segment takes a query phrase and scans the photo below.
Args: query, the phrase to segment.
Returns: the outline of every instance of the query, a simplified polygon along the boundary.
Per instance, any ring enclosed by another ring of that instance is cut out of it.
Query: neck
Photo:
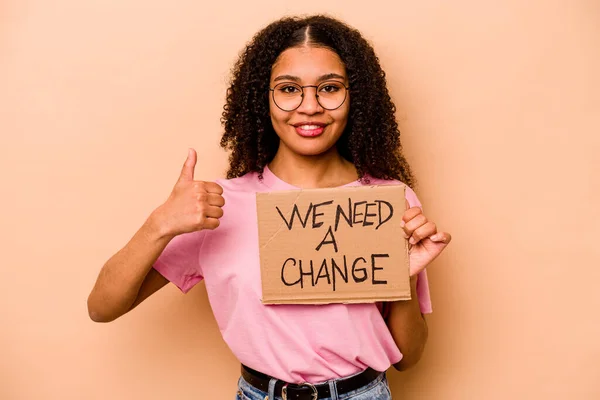
[[[358,175],[353,164],[346,160],[340,155],[335,147],[326,153],[314,156],[305,156],[293,153],[289,151],[282,151],[281,145],[274,158],[269,165],[271,172],[284,181],[294,186],[305,189],[312,188],[322,188],[342,186],[358,179]]]

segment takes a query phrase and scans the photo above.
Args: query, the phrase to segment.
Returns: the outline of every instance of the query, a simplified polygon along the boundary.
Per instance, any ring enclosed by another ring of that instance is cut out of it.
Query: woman
[[[236,63],[222,118],[225,131],[220,144],[231,152],[228,179],[210,183],[193,179],[197,155],[192,148],[168,200],[154,211],[128,244],[105,263],[88,300],[89,316],[95,321],[110,322],[139,305],[142,301],[171,281],[185,293],[204,278],[212,309],[225,341],[243,365],[239,384],[238,399],[386,399],[391,397],[384,372],[392,365],[401,371],[418,362],[427,339],[427,327],[423,314],[431,311],[425,268],[450,242],[450,234],[437,231],[436,226],[423,215],[416,195],[410,188],[414,180],[401,150],[394,106],[386,88],[385,76],[372,49],[359,32],[334,19],[322,16],[285,18],[269,25],[254,37]],[[406,201],[409,206],[402,219],[404,233],[410,244],[411,301],[388,303],[384,313],[376,304],[282,305],[262,305],[255,205],[255,193],[291,189],[354,186],[365,184],[406,184]]]

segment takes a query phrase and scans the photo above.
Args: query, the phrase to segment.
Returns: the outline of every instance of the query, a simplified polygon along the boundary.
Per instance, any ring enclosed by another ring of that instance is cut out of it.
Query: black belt
[[[315,384],[315,385],[307,383],[297,384],[287,383],[278,379],[275,386],[275,392],[277,396],[282,396],[284,400],[314,400],[331,397],[330,388],[328,383]],[[383,372],[378,372],[371,368],[368,368],[355,376],[344,378],[336,381],[337,392],[339,395],[347,393],[360,388],[370,383],[380,376]],[[255,388],[264,392],[268,392],[269,383],[272,377],[242,365],[241,372],[243,379]]]

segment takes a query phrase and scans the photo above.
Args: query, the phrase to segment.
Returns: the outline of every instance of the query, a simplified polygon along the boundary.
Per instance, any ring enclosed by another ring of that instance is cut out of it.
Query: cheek
[[[271,123],[277,135],[281,135],[281,130],[286,124],[289,118],[288,114],[282,111],[274,105],[271,100],[269,107],[269,114]]]
[[[347,123],[349,115],[349,107],[343,107],[339,109],[338,109],[334,115],[334,117],[337,123],[342,126],[345,126]]]
[[[334,118],[335,118],[337,122],[343,125],[345,125],[347,122],[349,116],[350,108],[350,101],[349,94],[348,96],[343,104],[339,109],[335,110]]]
[[[271,116],[274,112],[276,107],[273,101],[272,96],[269,96],[269,113]]]
[[[271,97],[269,100],[269,114],[273,123],[282,119],[281,111],[274,103]]]
[[[283,115],[282,116],[281,111],[273,110],[270,115],[273,125],[280,125],[284,124],[286,120],[285,115]]]

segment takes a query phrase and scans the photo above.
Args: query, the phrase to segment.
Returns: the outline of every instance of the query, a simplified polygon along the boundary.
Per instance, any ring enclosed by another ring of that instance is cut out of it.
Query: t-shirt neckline
[[[277,176],[270,170],[268,166],[265,166],[263,170],[263,181],[266,185],[272,189],[281,190],[298,190],[302,189],[283,180]],[[335,188],[339,188],[357,186],[361,186],[360,180],[356,180],[346,184],[334,187],[330,187],[329,189]]]

